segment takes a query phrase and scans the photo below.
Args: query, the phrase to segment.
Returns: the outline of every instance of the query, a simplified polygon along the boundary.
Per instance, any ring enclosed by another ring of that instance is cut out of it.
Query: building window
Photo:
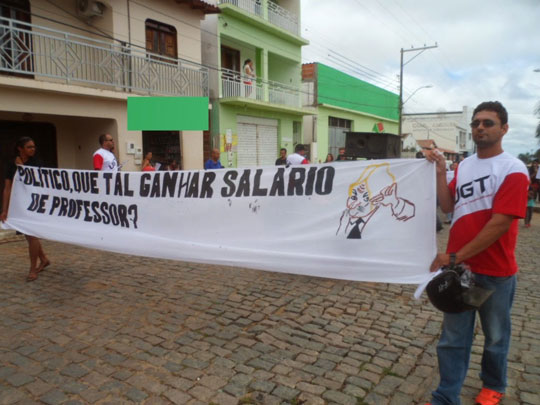
[[[240,51],[223,45],[221,47],[221,65],[222,69],[228,70],[230,72],[224,72],[224,75],[238,78],[238,75],[233,73],[234,72],[240,73]]]
[[[173,59],[177,59],[177,32],[175,27],[152,20],[147,19],[145,23],[146,31],[146,50],[155,54],[162,55]],[[154,56],[151,57],[159,59]]]
[[[352,121],[350,120],[334,117],[329,117],[329,126],[334,127],[349,129],[350,130],[352,126]]]
[[[346,119],[334,117],[329,117],[328,126],[329,124],[328,133],[328,153],[332,153],[334,157],[338,156],[340,148],[344,148],[346,145],[346,133],[351,131],[352,127],[352,121]]]
[[[301,131],[302,123],[297,121],[293,121],[293,145],[295,146],[302,143],[302,135]]]
[[[459,145],[460,149],[465,149],[466,147],[466,132],[464,131],[459,131]]]
[[[8,20],[0,20],[0,67],[3,68],[2,74],[25,77],[29,77],[29,74],[21,72],[33,72],[34,68],[33,63],[33,54],[31,33],[27,31],[31,29],[28,25],[15,23],[13,26],[15,29],[12,33],[8,32],[8,28],[2,28],[8,25]],[[28,0],[4,0],[0,5],[0,16],[9,19],[26,23],[31,23],[30,4]]]

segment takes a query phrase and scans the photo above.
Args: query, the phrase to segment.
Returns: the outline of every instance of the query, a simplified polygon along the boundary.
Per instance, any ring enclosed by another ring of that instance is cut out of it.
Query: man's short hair
[[[108,134],[101,134],[99,137],[99,143],[101,146],[105,142],[107,135]]]
[[[305,145],[301,144],[297,144],[295,147],[295,151],[296,153],[302,151],[306,151]]]
[[[489,102],[484,102],[478,105],[475,109],[473,113],[473,118],[479,111],[489,111],[496,112],[500,121],[501,121],[501,125],[507,124],[508,120],[508,114],[505,108],[500,102],[496,101],[487,101]]]
[[[280,152],[283,151],[287,152],[285,151],[287,151],[286,148],[282,148],[281,147]]]

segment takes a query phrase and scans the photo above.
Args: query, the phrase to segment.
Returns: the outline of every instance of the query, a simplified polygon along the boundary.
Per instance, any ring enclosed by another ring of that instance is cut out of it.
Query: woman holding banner
[[[39,167],[41,164],[35,157],[36,148],[33,139],[29,137],[21,137],[16,144],[16,151],[17,155],[15,159],[9,163],[6,172],[6,176],[3,194],[3,206],[0,215],[0,219],[3,223],[7,218],[11,193],[12,184],[17,170],[17,165],[23,165]],[[40,241],[37,237],[25,235],[29,248],[30,266],[30,270],[26,280],[33,281],[38,278],[38,273],[45,269],[51,263],[44,252]],[[38,264],[39,257],[39,266]]]

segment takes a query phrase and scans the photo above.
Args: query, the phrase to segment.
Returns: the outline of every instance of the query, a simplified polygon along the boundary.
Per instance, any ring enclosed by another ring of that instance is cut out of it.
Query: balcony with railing
[[[287,31],[288,32],[298,36],[300,35],[299,26],[299,20],[297,15],[286,9],[271,1],[267,2],[266,10],[264,9],[262,0],[218,0],[218,4],[230,4],[235,6],[250,14],[261,17],[274,25]]]
[[[268,4],[268,20],[273,24],[279,27],[296,35],[299,35],[299,24],[297,16],[286,9],[273,2],[269,1]]]
[[[283,106],[297,108],[301,108],[301,92],[299,87],[284,84],[279,82],[268,80],[264,81],[259,79],[252,78],[242,75],[238,72],[226,69],[222,69],[221,76],[221,99],[233,98],[237,98],[262,102]]]
[[[102,41],[15,20],[0,17],[0,72],[22,77],[29,77],[38,80],[72,84],[116,91],[128,91],[150,95],[191,96],[208,96],[208,70],[201,65],[150,53],[144,50],[133,49],[125,45]]]

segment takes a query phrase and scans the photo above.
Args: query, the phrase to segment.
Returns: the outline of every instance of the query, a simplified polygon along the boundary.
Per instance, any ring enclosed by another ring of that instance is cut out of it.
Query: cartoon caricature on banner
[[[347,207],[344,211],[340,219],[340,225],[337,232],[341,230],[343,222],[345,222],[344,231],[349,239],[360,239],[364,228],[370,219],[380,208],[389,206],[391,210],[390,214],[400,221],[407,221],[415,216],[415,205],[406,199],[398,197],[397,190],[397,185],[395,177],[390,171],[390,166],[387,162],[378,164],[372,164],[366,167],[356,182],[350,185],[349,190],[349,195],[347,199]],[[385,187],[375,193],[369,183],[373,186],[382,184]],[[377,177],[380,177],[377,182]]]
[[[11,203],[6,225],[21,232],[42,238],[123,253],[196,262],[210,263],[339,279],[396,283],[419,283],[425,279],[436,251],[435,234],[435,197],[434,166],[423,160],[396,159],[385,161],[370,161],[286,167],[280,166],[198,171],[134,172],[105,172],[28,167],[20,166],[14,180]]]

